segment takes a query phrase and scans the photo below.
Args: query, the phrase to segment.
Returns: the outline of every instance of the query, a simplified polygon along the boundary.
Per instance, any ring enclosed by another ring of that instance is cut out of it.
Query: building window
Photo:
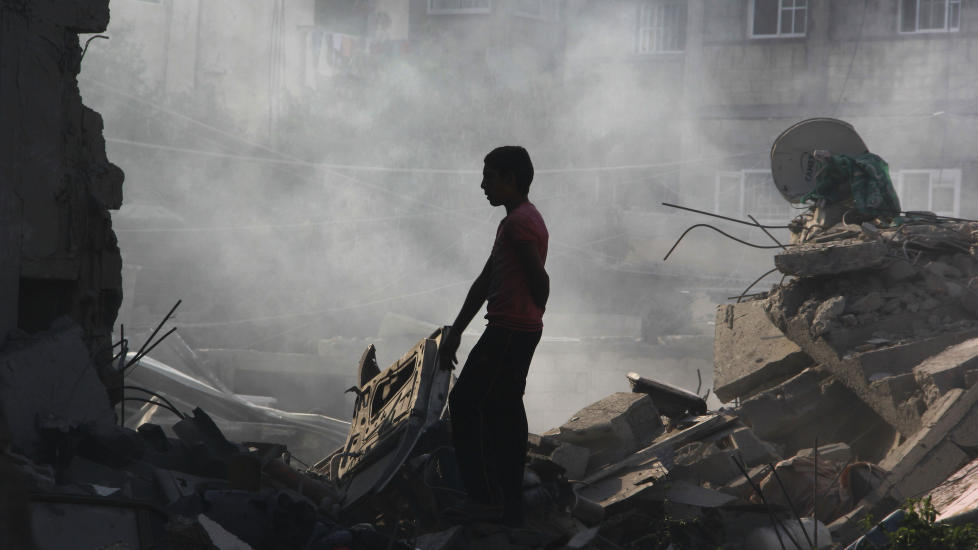
[[[798,213],[792,205],[781,196],[774,183],[770,170],[744,170],[731,172],[717,172],[716,177],[715,212],[728,215],[735,214],[745,219],[750,214],[762,222],[782,222],[794,218]]]
[[[960,207],[961,169],[944,169],[942,170],[902,170],[897,173],[897,177],[893,179],[900,201],[901,208],[905,211],[928,211],[942,216],[959,217]]]
[[[638,23],[636,41],[636,51],[641,54],[652,53],[676,53],[684,51],[686,34],[686,2],[682,0],[649,0],[639,4]]]
[[[445,14],[490,14],[491,0],[428,0],[428,13],[436,15]]]
[[[750,19],[751,27],[750,36],[755,38],[778,37],[800,37],[805,36],[807,27],[807,0],[752,0],[750,4]]]
[[[900,20],[899,27],[901,32],[906,33],[929,32],[951,32],[958,31],[960,26],[960,16],[961,4],[960,0],[900,0]]]
[[[516,4],[513,13],[518,16],[550,21],[557,21],[559,18],[559,0],[516,0]]]

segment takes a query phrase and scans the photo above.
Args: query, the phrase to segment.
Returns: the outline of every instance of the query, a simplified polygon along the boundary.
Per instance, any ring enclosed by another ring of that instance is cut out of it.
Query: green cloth
[[[825,199],[829,204],[852,198],[856,209],[861,213],[873,215],[895,216],[901,212],[900,203],[889,176],[888,164],[880,157],[871,153],[866,153],[853,157],[842,155],[832,155],[817,174],[815,188],[803,197],[802,201]]]

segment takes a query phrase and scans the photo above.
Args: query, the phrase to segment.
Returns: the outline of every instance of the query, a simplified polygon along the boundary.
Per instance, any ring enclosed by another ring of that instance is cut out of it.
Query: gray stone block
[[[846,299],[842,296],[835,296],[824,301],[818,306],[814,313],[810,330],[813,336],[817,337],[829,332],[837,324],[836,319],[845,311],[846,305]]]
[[[746,398],[783,381],[812,364],[811,358],[801,350],[799,346],[787,338],[770,320],[765,312],[761,300],[728,305],[718,306],[715,328],[714,351],[714,392],[722,401],[727,402],[737,398]]]
[[[626,392],[616,392],[576,412],[566,423],[559,427],[553,437],[562,442],[570,443],[587,448],[592,452],[589,469],[618,460],[627,454],[649,443],[664,430],[659,414],[649,395]]]
[[[938,485],[971,459],[963,449],[975,446],[978,441],[978,385],[965,391],[957,388],[951,389],[927,410],[922,419],[922,427],[901,445],[889,453],[878,465],[889,472],[883,483],[874,493],[872,500],[889,497],[899,502],[925,493]]]
[[[878,415],[905,436],[913,435],[921,426],[919,402],[913,399],[903,402],[894,402],[892,396],[878,391],[871,386],[870,380],[909,373],[922,361],[950,346],[978,336],[978,331],[971,329],[945,333],[929,338],[920,338],[901,344],[864,352],[855,351],[856,347],[872,337],[873,332],[900,333],[920,322],[919,315],[901,314],[881,319],[878,323],[843,331],[833,331],[822,337],[813,337],[809,323],[800,307],[803,302],[813,295],[813,284],[803,281],[784,286],[769,301],[769,312],[775,324],[806,353],[830,372]]]
[[[978,367],[978,338],[973,338],[950,347],[924,361],[913,369],[915,380],[923,390],[927,402],[934,402],[942,395],[953,388],[966,389],[965,374]]]
[[[820,368],[810,368],[781,384],[743,402],[735,412],[743,423],[751,427],[755,435],[763,440],[777,445],[782,456],[791,456],[800,449],[810,448],[816,440],[852,442],[861,458],[872,461],[881,458],[892,436],[892,428],[843,384]]]
[[[814,369],[808,369],[785,382],[743,402],[736,412],[744,422],[748,424],[757,436],[765,440],[783,436],[794,430],[799,422],[812,416],[819,404],[820,390],[820,374]]]

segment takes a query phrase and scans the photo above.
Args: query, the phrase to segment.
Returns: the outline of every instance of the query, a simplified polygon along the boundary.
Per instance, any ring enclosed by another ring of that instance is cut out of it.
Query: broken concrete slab
[[[779,254],[775,255],[774,262],[779,271],[786,274],[802,277],[836,274],[868,269],[884,268],[892,259],[888,256],[889,247],[881,241],[865,241],[857,239],[847,239],[829,243],[803,244],[790,248]]]
[[[953,474],[946,480],[929,492],[928,496],[937,513],[937,522],[965,515],[972,516],[978,508],[978,459],[974,459]]]
[[[801,449],[812,447],[815,440],[852,442],[861,456],[869,460],[879,459],[886,452],[880,450],[881,442],[891,440],[892,428],[871,409],[859,400],[853,392],[820,367],[807,369],[789,380],[741,403],[735,411],[743,422],[752,428],[757,437],[780,446],[786,457]]]
[[[640,447],[647,444],[663,431],[662,420],[649,395],[624,392],[618,392],[587,406],[576,413],[552,435],[555,439],[590,449],[591,454],[588,470],[617,460]]]
[[[670,418],[680,418],[690,414],[697,415],[705,414],[708,410],[705,400],[696,394],[669,384],[641,376],[634,372],[628,372],[627,377],[634,393],[645,393],[651,397],[655,406],[659,413]]]
[[[674,451],[687,443],[701,439],[727,428],[737,420],[736,416],[724,414],[711,414],[697,417],[690,417],[685,421],[678,423],[673,429],[661,435],[650,445],[633,453],[621,461],[603,467],[591,473],[582,481],[587,485],[604,479],[628,468],[646,463],[653,457],[662,459],[665,466],[669,466],[669,457],[674,456]]]
[[[584,485],[577,490],[577,494],[592,501],[596,502],[606,509],[618,503],[632,498],[651,488],[658,481],[667,475],[668,471],[658,458],[652,456],[646,460],[624,468],[614,475]]]
[[[876,493],[875,498],[889,497],[900,503],[907,498],[924,494],[938,485],[971,459],[963,449],[974,448],[978,438],[978,385],[967,390],[951,389],[925,412],[921,429],[880,461],[879,466],[890,472]]]
[[[775,325],[782,329],[788,337],[850,389],[882,418],[906,437],[914,433],[921,427],[919,403],[913,401],[893,402],[893,395],[884,395],[871,388],[870,379],[903,374],[911,371],[917,364],[947,347],[978,336],[978,331],[972,328],[944,333],[930,338],[918,338],[882,348],[861,352],[853,351],[854,347],[879,331],[889,332],[906,331],[916,320],[911,314],[895,315],[882,320],[875,325],[831,332],[823,336],[812,335],[809,320],[804,312],[804,304],[811,301],[810,296],[818,295],[818,290],[811,281],[795,281],[781,288],[768,299],[766,308]]]
[[[715,327],[714,354],[714,393],[725,403],[737,398],[747,398],[790,377],[812,364],[811,358],[789,339],[768,318],[762,301],[750,301],[737,304],[718,305]]]
[[[917,416],[922,415],[927,406],[920,394],[920,389],[912,372],[894,376],[882,376],[876,375],[870,379],[870,391],[882,400],[886,400],[895,404],[902,404],[913,407]]]
[[[110,404],[108,394],[98,375],[98,369],[89,359],[90,353],[82,338],[82,328],[63,317],[50,330],[16,340],[8,340],[0,354],[0,418],[4,418],[10,431],[10,443],[15,450],[33,458],[41,456],[45,452],[39,422],[47,428],[65,432],[80,428],[92,430],[115,425],[115,412]]]
[[[815,368],[809,368],[784,382],[753,397],[742,402],[736,410],[742,421],[752,428],[756,435],[764,440],[776,439],[789,433],[806,419],[812,417],[817,406],[820,393],[820,384],[826,377],[824,372]]]
[[[674,459],[674,465],[671,470],[675,478],[688,480],[700,485],[721,486],[731,481],[741,474],[734,460],[737,455],[737,450],[729,448],[722,449],[711,443],[694,441],[677,450]]]
[[[965,380],[965,374],[969,371],[978,368],[978,338],[973,338],[952,346],[929,358],[912,369],[916,381],[923,391],[927,402],[932,403],[952,388],[966,389]]]

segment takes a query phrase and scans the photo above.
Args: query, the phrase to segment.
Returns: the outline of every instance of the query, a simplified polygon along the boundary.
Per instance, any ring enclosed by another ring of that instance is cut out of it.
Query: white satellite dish
[[[840,120],[829,118],[813,118],[798,123],[785,130],[775,141],[771,150],[771,166],[774,183],[781,195],[790,202],[797,203],[815,187],[815,177],[820,163],[815,157],[816,151],[834,155],[856,156],[868,152],[868,149],[852,125]]]

